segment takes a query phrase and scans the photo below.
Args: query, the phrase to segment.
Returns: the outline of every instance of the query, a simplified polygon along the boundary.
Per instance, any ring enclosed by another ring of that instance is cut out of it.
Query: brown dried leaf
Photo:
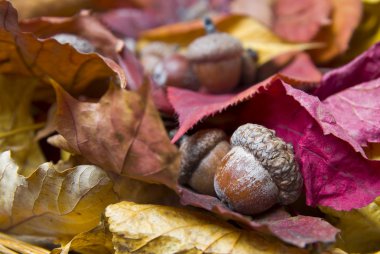
[[[108,79],[117,75],[121,86],[125,86],[126,82],[124,75],[121,69],[112,61],[95,54],[80,54],[72,47],[68,45],[62,45],[53,39],[42,40],[38,39],[31,34],[22,32],[19,27],[17,21],[17,12],[9,2],[3,1],[0,4],[0,16],[4,18],[0,22],[0,73],[21,75],[34,77],[44,82],[48,78],[52,78],[72,94],[79,94],[84,92],[88,86],[95,85],[105,90],[108,84]]]
[[[26,176],[20,173],[20,169],[11,157],[9,151],[0,154],[0,229],[3,231],[16,234],[23,234],[53,236],[60,237],[71,236],[92,228],[99,223],[101,213],[108,204],[116,202],[118,198],[113,190],[113,184],[104,171],[95,166],[89,165],[84,165],[66,169],[59,168],[50,163],[45,163],[35,169],[30,176]]]
[[[67,141],[77,154],[81,155],[92,163],[114,173],[149,182],[162,183],[173,188],[176,179],[179,157],[178,149],[171,144],[160,117],[153,104],[149,95],[148,87],[144,85],[137,91],[127,91],[112,85],[104,96],[97,103],[81,102],[72,97],[57,85],[54,85],[57,95],[57,121],[58,131]]]

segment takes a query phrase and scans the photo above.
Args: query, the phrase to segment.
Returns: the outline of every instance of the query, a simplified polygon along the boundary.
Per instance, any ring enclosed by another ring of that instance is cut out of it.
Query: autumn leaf
[[[362,5],[361,0],[347,0],[343,2],[340,0],[330,0],[333,8],[332,9],[331,25],[325,27],[321,29],[317,35],[314,40],[325,44],[325,47],[318,49],[316,49],[311,52],[314,59],[318,62],[326,62],[330,60],[336,56],[346,51],[349,47],[349,43],[352,35],[354,31],[359,24],[361,19],[362,11]]]
[[[285,211],[275,208],[266,212],[260,216],[251,217],[243,215],[233,211],[218,199],[214,197],[193,192],[189,189],[179,186],[179,193],[182,205],[189,205],[205,209],[219,215],[224,219],[233,220],[248,229],[268,233],[278,238],[287,243],[300,247],[304,247],[309,244],[321,242],[326,243],[334,242],[336,236],[339,231],[321,218],[300,215],[296,216],[292,216]]]
[[[14,253],[23,254],[48,254],[51,253],[47,250],[27,243],[14,238],[2,233],[0,233],[0,252],[3,254],[16,254]]]
[[[370,253],[380,250],[379,244],[380,238],[380,198],[377,198],[376,200],[367,206],[360,209],[355,209],[351,211],[336,211],[330,208],[323,207],[321,208],[323,212],[329,215],[328,218],[333,224],[342,230],[339,238],[337,239],[336,246],[350,253]]]
[[[111,85],[107,93],[97,103],[81,102],[76,100],[58,86],[54,84],[57,95],[57,130],[68,142],[72,149],[92,163],[112,172],[140,180],[164,184],[172,188],[176,180],[179,154],[177,148],[171,144],[159,115],[154,106],[149,96],[149,90],[147,86],[141,87],[139,91],[127,91]]]
[[[312,43],[306,44],[300,44],[288,43],[282,40],[274,34],[267,28],[252,18],[244,16],[234,15],[228,16],[220,16],[214,19],[216,26],[219,31],[228,33],[232,36],[240,40],[245,48],[250,48],[258,51],[259,63],[263,64],[276,56],[287,53],[297,52],[316,47],[321,45]],[[143,47],[146,43],[154,41],[161,41],[169,43],[176,43],[183,47],[185,47],[195,39],[205,34],[201,21],[192,21],[194,22],[180,23],[159,27],[155,29],[149,30],[142,33],[139,41],[140,47]]]
[[[54,249],[51,253],[54,254],[67,254],[72,253],[69,251],[74,251],[78,253],[85,254],[110,254],[114,253],[114,248],[112,242],[112,235],[102,222],[100,225],[88,231],[81,233],[77,235],[70,241],[68,243],[62,244],[62,247]]]
[[[299,42],[309,42],[315,37],[322,27],[328,25],[330,22],[329,15],[332,8],[332,4],[330,0],[278,0],[273,4],[274,18],[273,30],[277,34],[288,41]]]
[[[105,217],[109,226],[109,230],[113,236],[112,241],[117,253],[124,253],[207,253],[304,253],[302,250],[286,246],[274,238],[263,235],[253,231],[246,231],[237,229],[215,217],[203,212],[199,212],[186,209],[153,205],[140,205],[128,202],[124,202],[108,206],[105,213]]]
[[[42,17],[25,20],[20,21],[20,27],[23,32],[30,32],[40,38],[45,39],[58,34],[74,34],[89,41],[102,56],[106,56],[116,61],[118,53],[121,52],[124,45],[122,41],[114,36],[99,20],[95,15],[86,10],[84,10],[79,13],[71,17]]]
[[[9,2],[3,1],[0,4],[0,16],[3,17],[0,27],[0,73],[20,75],[36,78],[47,83],[47,78],[52,78],[67,90],[76,95],[85,91],[87,87],[95,84],[99,87],[106,89],[108,82],[103,81],[117,75],[117,79],[121,86],[125,86],[126,82],[125,77],[121,69],[110,59],[103,58],[99,55],[93,54],[83,54],[79,53],[72,47],[68,45],[63,45],[52,39],[40,40],[31,34],[22,32],[19,27],[17,21],[17,12]]]
[[[43,127],[45,123],[35,123],[30,112],[32,98],[38,82],[34,79],[11,76],[0,75],[0,89],[2,97],[0,101],[0,152],[7,150],[11,150],[16,163],[21,166],[25,174],[39,165],[45,161],[44,157],[37,143],[34,139],[35,131],[39,128]]]
[[[47,236],[64,237],[74,235],[92,228],[98,224],[100,218],[100,214],[107,205],[119,200],[113,190],[113,184],[107,176],[100,168],[89,165],[83,165],[67,169],[56,166],[50,163],[45,163],[36,168],[34,172],[27,176],[23,175],[19,167],[11,157],[10,151],[0,153],[0,229],[5,232],[17,234],[43,235]]]

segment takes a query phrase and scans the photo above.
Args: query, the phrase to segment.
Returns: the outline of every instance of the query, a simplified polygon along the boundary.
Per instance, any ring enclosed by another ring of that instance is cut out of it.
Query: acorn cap
[[[255,157],[264,167],[268,171],[279,190],[279,202],[284,205],[292,203],[299,197],[303,184],[303,180],[297,163],[294,156],[293,146],[285,142],[281,139],[275,136],[275,131],[269,129],[263,126],[249,123],[241,126],[234,132],[231,138],[231,146],[241,146],[255,156]]]
[[[222,130],[216,129],[205,129],[198,132],[184,140],[180,148],[181,154],[181,158],[180,171],[178,181],[181,184],[187,184],[189,181],[193,173],[206,155],[220,142],[227,139],[226,134]]]
[[[240,41],[233,37],[225,33],[213,33],[201,37],[195,40],[189,45],[187,53],[187,57],[192,61],[197,62],[201,62],[216,61],[236,57],[240,57],[243,51],[243,47]]]

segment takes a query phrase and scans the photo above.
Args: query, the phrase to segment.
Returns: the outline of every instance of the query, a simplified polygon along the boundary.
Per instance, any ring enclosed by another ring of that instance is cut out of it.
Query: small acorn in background
[[[198,38],[190,44],[186,55],[193,65],[195,74],[199,80],[201,88],[205,91],[211,93],[227,93],[233,90],[238,84],[240,79],[242,67],[242,55],[244,51],[243,47],[240,41],[233,37],[225,33],[216,32],[216,30],[211,20],[206,18],[205,21],[205,27],[209,34]]]
[[[154,69],[152,77],[155,82],[160,86],[164,87],[169,86],[183,88],[195,91],[199,89],[199,82],[194,72],[193,67],[189,60],[184,56],[180,54],[177,53],[165,58],[159,63],[158,63]]]
[[[78,52],[83,53],[92,53],[96,51],[96,50],[93,44],[89,41],[88,40],[73,34],[63,33],[59,34],[57,34],[51,37],[56,40],[61,44],[69,44],[77,50]]]
[[[183,185],[188,185],[198,192],[217,197],[214,188],[214,177],[217,166],[221,160],[230,149],[230,145],[225,134],[222,130],[214,129],[205,129],[207,130],[202,130],[187,138],[181,143],[180,150],[182,156],[181,160],[179,177],[178,182]]]

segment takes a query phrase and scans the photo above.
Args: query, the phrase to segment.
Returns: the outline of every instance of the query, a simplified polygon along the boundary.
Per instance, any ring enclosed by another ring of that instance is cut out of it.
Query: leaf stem
[[[8,131],[4,132],[0,132],[0,139],[5,138],[18,134],[22,132],[26,132],[27,131],[39,129],[45,126],[45,122],[41,122],[43,123],[37,123],[18,128]]]

